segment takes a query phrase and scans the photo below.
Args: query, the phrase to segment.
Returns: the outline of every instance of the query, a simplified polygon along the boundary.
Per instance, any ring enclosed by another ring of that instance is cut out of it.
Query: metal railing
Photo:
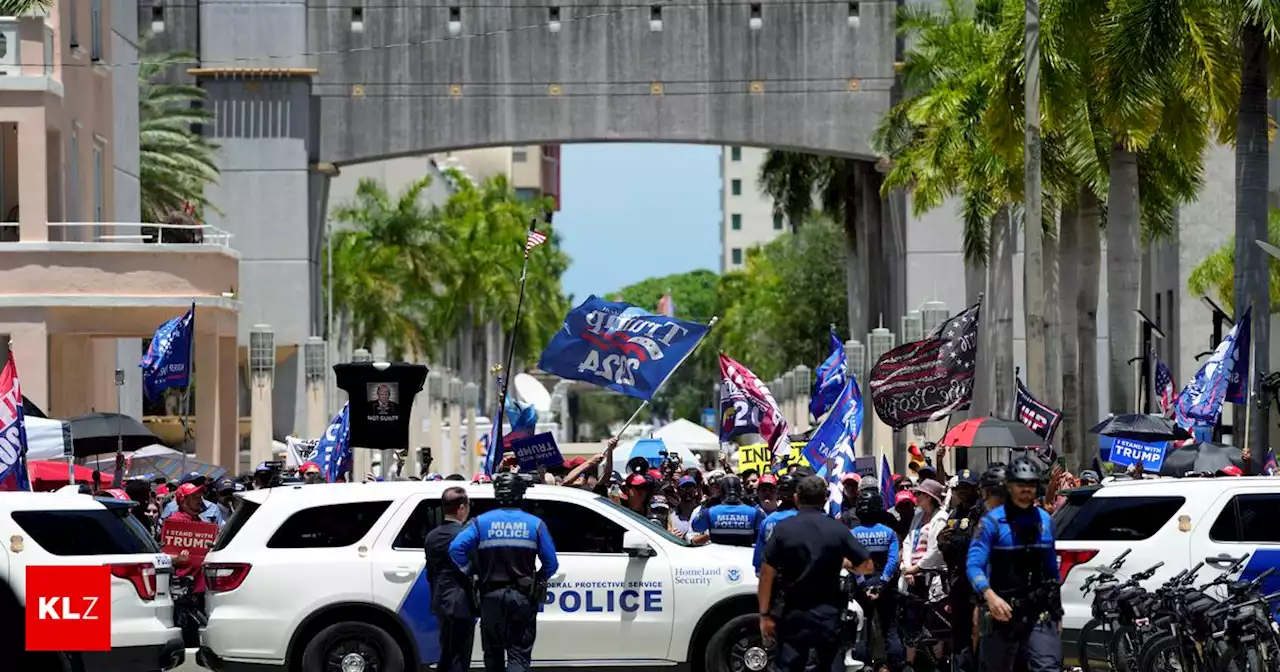
[[[162,244],[196,244],[215,245],[230,248],[233,234],[217,227],[209,225],[194,225],[147,223],[97,222],[52,222],[48,224],[50,242]],[[18,224],[13,222],[0,225],[0,241],[20,242]]]

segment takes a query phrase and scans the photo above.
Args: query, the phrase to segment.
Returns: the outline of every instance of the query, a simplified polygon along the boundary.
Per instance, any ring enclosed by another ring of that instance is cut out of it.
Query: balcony
[[[32,15],[32,17],[0,17],[0,91],[39,91],[61,96],[64,90],[56,68],[56,33],[45,17]]]
[[[237,288],[239,254],[230,247],[231,234],[208,225],[92,223],[50,223],[48,242],[0,242],[0,308],[92,309],[99,308],[136,309],[157,309],[167,314],[174,307],[196,302],[234,315],[238,311]],[[1,239],[12,240],[17,228],[8,224]]]

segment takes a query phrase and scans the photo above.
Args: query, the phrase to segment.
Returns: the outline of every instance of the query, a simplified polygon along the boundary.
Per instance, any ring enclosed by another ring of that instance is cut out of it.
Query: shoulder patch
[[[963,529],[968,529],[970,520],[966,518],[961,521],[960,528]]]
[[[957,525],[957,521],[955,519],[951,519],[947,521],[947,528],[949,529],[953,528]],[[966,521],[967,523],[967,518]]]

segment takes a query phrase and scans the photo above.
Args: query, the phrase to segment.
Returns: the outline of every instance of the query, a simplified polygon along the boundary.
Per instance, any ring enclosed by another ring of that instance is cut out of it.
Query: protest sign
[[[1115,437],[1111,445],[1109,453],[1109,461],[1115,465],[1122,467],[1129,467],[1141,461],[1145,472],[1152,473],[1158,473],[1162,465],[1165,453],[1166,442],[1149,443]]]
[[[539,467],[555,467],[564,464],[563,457],[555,441],[553,434],[549,432],[546,432],[516,439],[511,444],[519,466],[522,471],[534,471]]]
[[[760,473],[765,473],[771,467],[771,452],[768,444],[753,444],[739,447],[738,452],[738,473],[743,473],[749,469],[753,469]]]
[[[198,521],[177,520],[172,517],[163,522],[161,533],[161,545],[164,552],[171,555],[186,555],[194,559],[203,559],[215,542],[218,531],[218,524]]]

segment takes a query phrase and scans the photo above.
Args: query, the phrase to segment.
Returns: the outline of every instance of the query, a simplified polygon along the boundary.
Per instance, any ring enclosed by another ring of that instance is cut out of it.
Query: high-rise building
[[[720,170],[722,180],[721,195],[722,220],[721,225],[721,273],[742,268],[749,249],[769,242],[786,231],[785,219],[774,211],[772,199],[762,193],[757,185],[759,170],[768,150],[750,147],[728,146],[722,148]]]

